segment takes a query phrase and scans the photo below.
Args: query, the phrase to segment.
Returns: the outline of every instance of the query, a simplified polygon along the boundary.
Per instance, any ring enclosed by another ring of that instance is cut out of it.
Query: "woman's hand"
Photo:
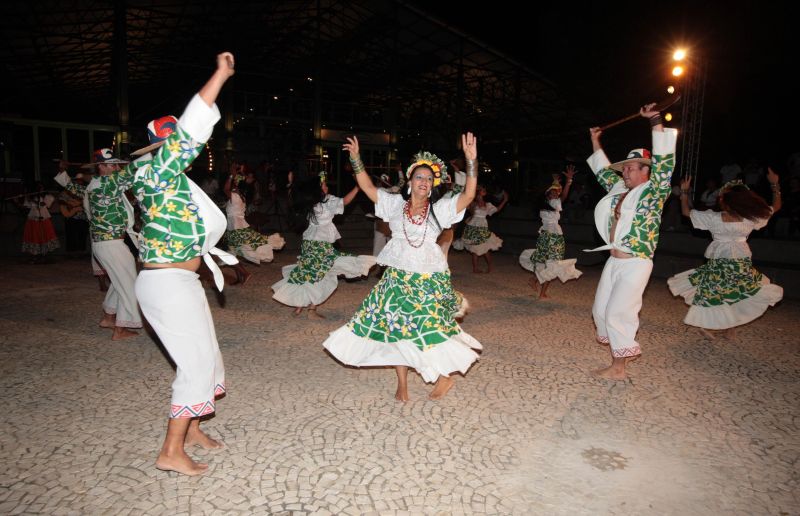
[[[477,159],[477,140],[471,131],[466,133],[467,134],[462,134],[462,147],[464,152],[465,158],[469,160],[473,160]]]
[[[360,154],[360,149],[358,140],[355,134],[352,138],[346,137],[348,143],[343,144],[343,149],[349,152],[350,156],[350,159],[355,160],[359,158]]]

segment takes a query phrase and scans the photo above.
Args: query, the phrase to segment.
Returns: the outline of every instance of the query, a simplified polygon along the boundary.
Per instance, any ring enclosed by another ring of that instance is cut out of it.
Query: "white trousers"
[[[94,257],[107,273],[111,284],[108,289],[103,304],[104,313],[116,315],[116,326],[128,328],[142,328],[142,322],[135,294],[135,283],[137,275],[135,260],[131,252],[122,239],[92,242],[92,252]]]
[[[143,313],[169,354],[177,368],[176,378],[172,385],[170,418],[191,418],[213,413],[215,409],[215,397],[225,393],[224,376],[224,365],[216,337],[214,325],[205,292],[196,273],[176,268],[143,269],[136,282],[136,294]]]
[[[606,262],[598,285],[592,311],[597,333],[597,340],[610,345],[613,357],[617,358],[641,355],[640,344],[635,340],[639,325],[638,315],[642,305],[642,297],[654,265],[651,260],[636,257],[625,259],[616,258],[612,256]]]

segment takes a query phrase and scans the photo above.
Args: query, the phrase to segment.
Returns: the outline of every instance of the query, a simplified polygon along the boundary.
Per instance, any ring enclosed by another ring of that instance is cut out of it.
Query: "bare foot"
[[[99,326],[103,328],[108,328],[112,329],[116,328],[116,314],[110,314],[104,313],[103,317],[99,323]]]
[[[728,328],[730,329],[726,329],[723,335],[725,339],[732,341],[736,341],[736,329],[734,328]]]
[[[395,396],[396,401],[406,402],[410,399],[407,391],[407,387],[402,387],[398,386]]]
[[[699,332],[700,332],[702,336],[710,341],[714,341],[716,338],[714,334],[713,334],[709,331],[703,328],[699,328]]]
[[[156,461],[155,465],[157,469],[165,471],[175,471],[182,474],[190,476],[196,476],[205,473],[208,469],[208,465],[195,462],[183,451],[180,455],[170,456],[160,454]]]
[[[114,332],[112,338],[115,341],[137,336],[139,335],[139,333],[123,327],[115,327]]]
[[[327,318],[323,315],[319,314],[316,309],[309,309],[308,312],[308,318],[311,319],[325,319]]]
[[[295,317],[299,316],[302,312],[303,307],[297,307],[293,312],[292,316]]]
[[[451,377],[440,376],[436,383],[434,388],[429,395],[429,399],[434,400],[438,400],[444,397],[452,387],[454,384],[454,379]]]
[[[186,435],[185,444],[191,446],[198,446],[207,450],[220,449],[224,448],[224,444],[221,442],[210,437],[198,428],[196,431],[189,430]]]
[[[546,293],[542,292],[539,295],[538,299],[550,299],[550,298]]]
[[[623,380],[628,379],[624,369],[616,368],[610,365],[609,367],[592,371],[592,375],[599,378],[614,380]]]
[[[531,278],[528,283],[533,289],[535,293],[539,291],[539,285],[538,281],[534,278]]]

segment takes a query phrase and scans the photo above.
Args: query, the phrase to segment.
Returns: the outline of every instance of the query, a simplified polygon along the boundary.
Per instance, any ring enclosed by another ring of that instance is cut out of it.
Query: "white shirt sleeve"
[[[450,198],[443,198],[436,202],[433,208],[439,223],[443,229],[449,228],[454,224],[460,222],[463,218],[466,210],[456,211],[457,206],[457,202],[461,194],[459,194]]]
[[[702,230],[709,230],[720,217],[720,213],[709,210],[704,211],[692,210],[690,212],[690,219],[694,228]]]
[[[378,188],[378,198],[375,207],[375,215],[387,222],[389,222],[392,216],[399,211],[402,211],[402,205],[405,202],[400,194],[393,194]]]

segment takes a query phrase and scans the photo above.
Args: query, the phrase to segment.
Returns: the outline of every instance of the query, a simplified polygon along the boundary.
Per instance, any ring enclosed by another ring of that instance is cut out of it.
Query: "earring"
[[[432,190],[429,190],[428,193],[428,198],[430,198],[432,193]]]
[[[411,186],[409,183],[407,190],[408,195],[411,195]]]

